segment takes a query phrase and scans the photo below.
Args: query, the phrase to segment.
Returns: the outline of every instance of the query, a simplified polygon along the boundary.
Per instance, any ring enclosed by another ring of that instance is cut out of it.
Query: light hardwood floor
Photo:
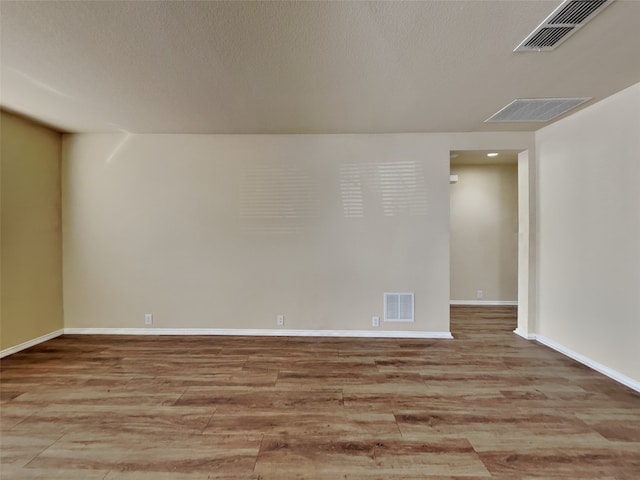
[[[545,347],[514,335],[515,309],[508,307],[453,307],[451,328],[456,340],[181,337],[63,336],[1,360],[1,479],[103,479],[108,480],[285,479],[557,478],[640,479],[640,395]]]

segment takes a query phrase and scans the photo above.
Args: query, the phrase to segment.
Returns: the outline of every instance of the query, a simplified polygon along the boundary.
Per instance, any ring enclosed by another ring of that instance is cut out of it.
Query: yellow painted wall
[[[1,262],[0,350],[4,350],[63,328],[62,287],[61,185],[60,178],[61,137],[59,133],[9,113],[0,111],[1,229],[0,242]]]

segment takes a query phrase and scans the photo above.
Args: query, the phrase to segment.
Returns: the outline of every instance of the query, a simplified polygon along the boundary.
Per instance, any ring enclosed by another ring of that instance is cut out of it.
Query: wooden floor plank
[[[252,409],[247,413],[230,412],[222,407],[211,419],[203,434],[230,434],[240,431],[263,435],[301,436],[341,438],[347,436],[355,437],[364,436],[373,437],[377,435],[396,440],[402,439],[395,417],[390,413],[349,413],[342,410],[306,412],[301,414],[280,409],[264,410]]]
[[[637,479],[640,466],[639,444],[627,443],[610,443],[607,448],[600,445],[593,447],[574,444],[566,448],[559,448],[553,445],[544,448],[540,447],[531,449],[506,451],[479,452],[480,457],[491,473],[496,476],[508,476],[527,475],[548,478],[574,478],[587,479],[611,476],[615,478],[632,480]]]
[[[125,432],[114,435],[110,433],[88,432],[67,433],[28,463],[25,467],[41,469],[46,468],[54,470],[61,468],[80,470],[86,469],[130,471],[201,473],[209,474],[221,470],[239,477],[252,474],[262,437],[251,437],[244,435],[221,436],[207,435],[159,434],[155,432],[147,434],[130,434]]]
[[[51,446],[62,437],[62,433],[53,433],[29,432],[25,434],[18,432],[8,431],[10,432],[3,432],[0,438],[0,472],[3,472],[5,466],[15,467],[22,467],[29,463],[31,460]]]
[[[238,386],[231,387],[189,387],[186,391],[174,404],[180,406],[206,406],[231,408],[241,411],[270,408],[277,409],[299,409],[303,411],[313,411],[319,409],[332,409],[341,408],[343,403],[342,390],[337,388],[297,389],[271,388],[267,387],[259,388],[253,388]]]
[[[104,480],[110,472],[107,470],[76,470],[64,468],[55,468],[57,469],[46,468],[42,469],[25,467],[19,468],[3,465],[0,471],[3,479],[20,480]]]
[[[289,475],[313,478],[312,472],[321,472],[324,476],[332,475],[336,478],[348,478],[351,473],[371,472],[385,479],[392,473],[402,472],[405,478],[424,478],[437,475],[472,475],[490,477],[489,473],[470,444],[465,439],[450,439],[427,442],[417,442],[388,440],[383,437],[365,439],[345,437],[333,440],[313,437],[265,436],[260,451],[255,471],[266,478],[275,478],[280,473],[285,472]]]
[[[201,434],[213,416],[215,409],[209,407],[193,408],[181,408],[173,406],[157,406],[151,409],[147,406],[129,405],[89,405],[81,404],[69,405],[51,404],[25,419],[11,431],[24,434],[28,432],[37,433],[101,432],[109,431],[114,434],[125,433],[155,433],[160,435],[183,434]]]

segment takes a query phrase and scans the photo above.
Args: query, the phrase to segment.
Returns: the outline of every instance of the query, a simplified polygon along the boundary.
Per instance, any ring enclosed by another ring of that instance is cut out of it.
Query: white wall
[[[536,139],[538,178],[538,245],[538,308],[537,333],[571,350],[640,383],[640,83],[537,132]]]
[[[449,272],[449,142],[444,135],[211,136],[205,135],[115,135],[81,134],[65,136],[63,159],[64,304],[66,328],[142,328],[144,312],[154,313],[154,328],[276,328],[276,314],[285,314],[286,329],[369,330],[372,315],[382,316],[384,291],[415,292],[416,323],[383,323],[378,330],[448,332]]]
[[[517,163],[497,165],[451,165],[451,173],[458,175],[459,181],[451,186],[450,216],[451,248],[450,252],[451,274],[451,300],[456,301],[476,301],[476,290],[483,290],[483,301],[517,302],[518,293],[518,176]]]

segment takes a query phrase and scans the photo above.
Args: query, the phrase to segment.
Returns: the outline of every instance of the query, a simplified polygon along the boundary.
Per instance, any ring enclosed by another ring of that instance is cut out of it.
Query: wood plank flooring
[[[315,338],[63,336],[1,360],[1,479],[163,480],[230,479],[370,479],[519,478],[640,479],[640,395],[550,349],[514,335],[515,307],[452,307],[452,340],[360,339]]]

